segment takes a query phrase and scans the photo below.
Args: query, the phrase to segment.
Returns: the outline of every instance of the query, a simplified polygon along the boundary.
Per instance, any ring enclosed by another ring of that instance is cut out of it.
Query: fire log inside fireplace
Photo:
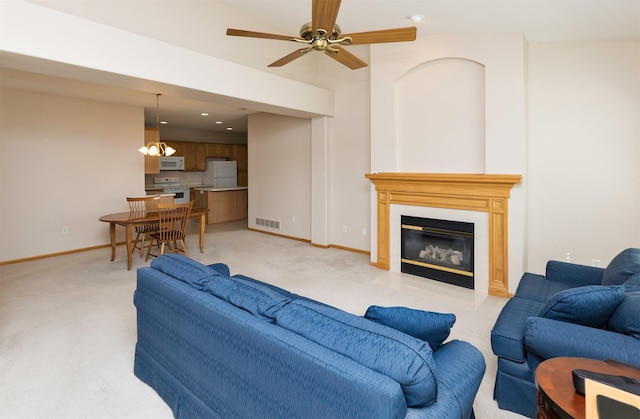
[[[473,289],[474,285],[474,224],[462,222],[415,217],[402,215],[401,220],[401,271],[431,279]]]

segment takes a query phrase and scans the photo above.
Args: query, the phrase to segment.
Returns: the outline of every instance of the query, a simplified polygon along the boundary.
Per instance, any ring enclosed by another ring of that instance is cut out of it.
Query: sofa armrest
[[[224,263],[215,263],[208,265],[208,266],[213,269],[221,275],[227,277],[231,276],[230,275],[230,270],[228,266]]]
[[[560,282],[570,285],[573,287],[592,285],[600,285],[601,283],[604,272],[603,268],[589,266],[570,263],[557,261],[548,261],[546,268],[546,277],[548,280]]]
[[[422,418],[454,418],[467,419],[473,417],[473,403],[485,372],[486,366],[482,353],[475,347],[467,342],[457,340],[453,340],[444,344],[433,353],[437,374],[438,394],[436,403],[426,407],[418,408],[408,408],[405,419]]]
[[[539,317],[532,317],[527,320],[525,339],[526,350],[531,352],[543,359],[558,357],[581,357],[597,359],[613,359],[634,365],[640,365],[640,340],[633,337],[610,331]]]

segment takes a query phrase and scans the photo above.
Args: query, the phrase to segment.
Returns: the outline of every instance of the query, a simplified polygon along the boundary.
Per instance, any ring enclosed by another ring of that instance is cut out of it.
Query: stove
[[[155,177],[154,180],[154,186],[157,188],[162,188],[164,193],[174,195],[174,203],[178,204],[182,203],[186,203],[190,201],[190,188],[185,186],[181,186],[180,179],[179,177]]]

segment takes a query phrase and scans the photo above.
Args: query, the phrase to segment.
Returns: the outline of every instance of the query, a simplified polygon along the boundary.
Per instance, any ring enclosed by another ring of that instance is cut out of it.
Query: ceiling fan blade
[[[368,64],[360,59],[356,56],[349,52],[345,49],[335,45],[330,48],[338,49],[338,53],[329,50],[325,50],[325,54],[353,70],[361,68],[366,67]]]
[[[314,32],[320,29],[326,30],[328,34],[332,33],[334,28],[341,2],[341,0],[312,0],[312,28]]]
[[[269,67],[280,67],[300,57],[313,50],[313,48],[310,47],[299,49],[287,55],[272,63],[267,66]]]
[[[350,45],[356,45],[380,43],[396,42],[415,41],[417,32],[416,27],[406,27],[402,28],[382,30],[364,32],[342,35],[342,37],[351,37],[352,41]]]
[[[293,36],[281,35],[267,33],[250,31],[237,29],[228,28],[226,34],[230,36],[236,36],[247,37],[268,39],[281,40],[292,40],[298,38]]]

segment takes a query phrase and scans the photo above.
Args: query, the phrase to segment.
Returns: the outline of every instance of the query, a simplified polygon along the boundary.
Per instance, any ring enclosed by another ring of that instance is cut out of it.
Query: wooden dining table
[[[134,229],[137,226],[152,223],[158,220],[158,214],[157,210],[145,210],[141,211],[134,211],[115,213],[102,216],[98,220],[109,223],[110,238],[112,254],[111,261],[115,261],[116,249],[116,224],[125,227],[126,233],[127,257],[127,269],[131,271],[133,251],[133,241],[132,237]],[[204,253],[204,239],[207,209],[201,208],[192,208],[189,218],[200,218],[200,228],[199,245],[201,253]]]

